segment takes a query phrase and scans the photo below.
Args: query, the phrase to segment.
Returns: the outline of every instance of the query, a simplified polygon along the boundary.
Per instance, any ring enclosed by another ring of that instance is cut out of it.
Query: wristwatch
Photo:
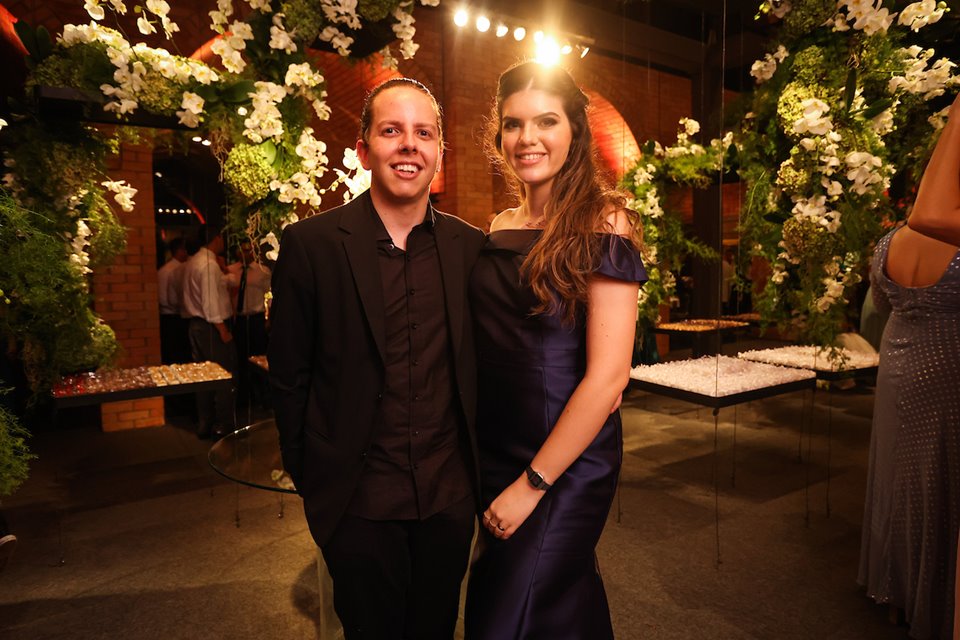
[[[528,480],[534,489],[545,491],[553,486],[546,481],[540,473],[536,471],[529,465],[525,470]]]

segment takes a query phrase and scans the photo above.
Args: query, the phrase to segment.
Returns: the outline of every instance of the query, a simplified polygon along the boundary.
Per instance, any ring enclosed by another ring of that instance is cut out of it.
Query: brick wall
[[[118,366],[127,367],[160,364],[160,342],[156,263],[155,223],[153,205],[152,146],[148,144],[136,145],[124,144],[119,154],[110,160],[108,172],[112,180],[125,180],[138,191],[135,197],[136,206],[133,212],[123,212],[115,208],[128,233],[126,250],[112,265],[95,271],[92,284],[95,310],[115,332],[123,351]],[[163,398],[148,398],[140,400],[106,403],[101,406],[102,427],[106,431],[162,425],[164,421]]]

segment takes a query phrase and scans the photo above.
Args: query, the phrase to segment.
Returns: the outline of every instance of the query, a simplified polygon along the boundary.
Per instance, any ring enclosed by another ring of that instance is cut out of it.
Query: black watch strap
[[[529,465],[525,470],[528,480],[535,489],[536,489],[545,491],[553,486],[546,481],[540,473],[536,471]]]

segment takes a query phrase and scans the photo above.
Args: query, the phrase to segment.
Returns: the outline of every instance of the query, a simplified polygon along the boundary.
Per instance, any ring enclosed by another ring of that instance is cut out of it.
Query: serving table
[[[74,407],[159,396],[215,391],[233,384],[232,376],[216,362],[204,362],[112,369],[102,369],[98,371],[64,376],[52,389],[55,405],[60,408]]]
[[[747,361],[727,356],[707,356],[695,359],[674,361],[652,365],[642,365],[631,369],[629,388],[682,400],[711,408],[714,419],[713,477],[714,483],[716,546],[717,564],[721,561],[720,545],[719,478],[717,466],[719,447],[719,412],[721,408],[788,393],[815,389],[816,375],[810,371]],[[735,418],[733,432],[733,468],[730,482],[736,486],[736,440],[737,423]],[[805,520],[809,523],[809,454],[806,458],[807,478],[805,490]],[[798,457],[803,463],[802,442],[805,428],[803,418],[807,411],[801,411],[801,426]]]
[[[701,318],[691,318],[682,320],[657,323],[652,330],[656,333],[677,336],[690,336],[692,340],[692,354],[695,358],[706,354],[704,341],[707,337],[718,336],[723,333],[746,328],[750,326],[748,322],[733,320]]]

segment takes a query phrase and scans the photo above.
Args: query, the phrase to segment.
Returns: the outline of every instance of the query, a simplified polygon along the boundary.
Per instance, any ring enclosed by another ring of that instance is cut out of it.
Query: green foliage
[[[29,434],[19,421],[16,416],[0,404],[0,497],[11,495],[27,478],[29,469],[28,461],[37,457],[30,452],[26,443]]]
[[[6,194],[0,193],[0,253],[5,257],[0,263],[0,289],[3,293],[0,309],[0,335],[15,342],[33,390],[38,393],[48,390],[63,373],[102,366],[111,362],[119,349],[113,333],[90,309],[90,296],[83,273],[77,264],[69,259],[70,246],[65,239],[49,232],[51,223],[41,215],[22,208]]]
[[[689,139],[699,129],[699,125],[691,120],[683,119],[676,146],[664,148],[652,140],[643,145],[643,154],[625,174],[621,186],[635,196],[629,206],[640,213],[643,229],[648,280],[641,289],[638,301],[640,322],[643,328],[652,328],[659,318],[659,305],[668,303],[675,294],[676,281],[674,273],[680,269],[687,257],[693,256],[706,260],[718,260],[716,251],[699,241],[686,236],[679,213],[663,207],[663,195],[676,186],[703,188],[720,180],[722,167],[729,166],[731,147],[716,139],[707,149]]]

